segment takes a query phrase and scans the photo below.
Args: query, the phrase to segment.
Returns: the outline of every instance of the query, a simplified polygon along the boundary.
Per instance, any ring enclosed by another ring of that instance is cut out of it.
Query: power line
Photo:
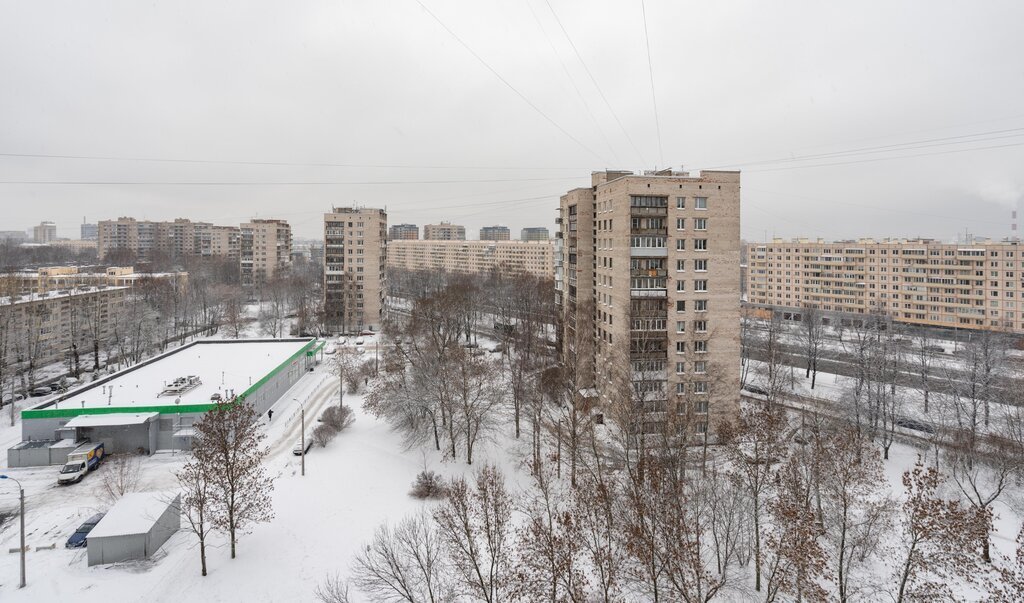
[[[571,74],[566,64],[562,59],[550,37],[545,30],[541,21],[533,7],[531,2],[527,0],[526,4],[537,25],[559,63],[566,77],[574,89],[584,108],[588,116],[592,122],[611,152],[613,157],[617,164],[620,160],[613,146],[591,110],[586,100]]]
[[[245,182],[223,181],[48,181],[44,180],[32,181],[0,181],[0,184],[11,185],[91,185],[112,186],[131,185],[154,186],[295,186],[322,185],[412,185],[489,183],[535,181],[558,181],[577,180],[577,177],[564,177],[560,178],[527,178],[503,179],[447,180],[411,181],[255,181]]]
[[[591,82],[597,90],[606,107],[613,117],[629,143],[641,161],[641,165],[648,165],[642,154],[633,141],[617,114],[604,94],[602,89],[596,80],[560,19],[551,4],[549,0],[545,0],[550,12],[551,12],[578,59],[588,76]]]
[[[604,162],[603,158],[571,134],[545,113],[509,82],[478,54],[424,4],[419,0],[413,0],[477,60],[505,85],[554,127],[579,146],[595,157]]]
[[[829,163],[794,166],[764,169],[746,170],[746,173],[756,173],[782,171],[811,168],[837,166],[901,159],[959,153],[965,152],[985,150],[1024,146],[1024,142],[1018,143],[961,149],[904,155],[889,157],[873,158]]]
[[[656,127],[657,137],[659,149],[659,159],[663,168],[665,164],[662,147],[662,142],[660,122],[656,99],[654,79],[649,40],[648,30],[644,0],[641,0],[641,4],[648,63],[651,87],[652,98]]]
[[[482,170],[554,170],[558,171],[585,170],[591,168],[553,167],[479,166],[446,166],[395,164],[360,164],[317,162],[242,161],[238,160],[218,160],[171,158],[82,155],[26,153],[0,153],[0,157],[88,160],[98,160],[132,162],[176,163],[227,165],[306,167],[325,167],[375,169],[397,169]]]
[[[959,144],[964,144],[1024,136],[1024,128],[1012,128],[954,136],[926,139],[906,142],[872,146],[822,153],[799,156],[786,157],[742,163],[713,166],[706,169],[717,169],[721,168],[798,162],[815,159],[832,158],[890,152],[902,151]]]

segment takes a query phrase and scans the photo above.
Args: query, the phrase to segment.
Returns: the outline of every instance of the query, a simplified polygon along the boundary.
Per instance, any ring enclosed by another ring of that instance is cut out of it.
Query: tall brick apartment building
[[[694,415],[693,430],[699,434],[738,412],[740,353],[739,329],[740,313],[740,173],[708,170],[693,178],[687,172],[664,170],[640,175],[621,171],[593,172],[591,188],[573,189],[560,198],[560,236],[563,240],[562,254],[556,257],[556,277],[563,322],[561,345],[564,362],[577,368],[577,387],[597,399],[597,404],[612,404],[624,391],[622,375],[628,375],[637,401],[649,414],[648,423],[657,424],[665,412],[684,410]]]

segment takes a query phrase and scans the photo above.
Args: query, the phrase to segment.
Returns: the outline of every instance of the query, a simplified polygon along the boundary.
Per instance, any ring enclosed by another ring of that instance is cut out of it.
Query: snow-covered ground
[[[56,488],[54,467],[9,470],[26,487],[28,544],[32,547],[27,563],[28,588],[18,590],[18,555],[5,552],[18,546],[18,521],[8,521],[0,530],[0,600],[7,601],[232,601],[310,601],[316,584],[333,573],[347,574],[353,557],[382,521],[394,522],[428,504],[407,496],[412,482],[424,464],[448,476],[473,471],[463,462],[442,463],[438,453],[428,448],[404,450],[400,436],[382,422],[362,412],[362,396],[345,393],[345,403],[354,409],[357,421],[324,449],[313,447],[306,458],[306,477],[299,475],[299,458],[291,453],[299,432],[298,398],[306,407],[307,427],[327,405],[338,402],[338,383],[326,364],[306,376],[283,396],[268,427],[269,472],[276,477],[273,498],[275,517],[271,523],[259,525],[239,542],[237,559],[231,560],[223,537],[217,536],[208,554],[209,576],[201,578],[194,536],[184,530],[173,536],[152,560],[87,568],[84,550],[65,550],[64,543],[82,521],[104,509],[99,492],[102,469],[75,486]],[[186,458],[183,454],[159,453],[143,460],[144,478],[140,490],[161,491],[175,487],[174,473]],[[527,479],[518,462],[520,456],[516,442],[500,441],[485,445],[477,455],[477,466],[487,461],[500,465],[513,483]],[[18,504],[13,482],[0,481],[0,512],[12,510]],[[0,428],[0,441],[8,439],[11,428]],[[55,543],[55,550],[35,550]]]

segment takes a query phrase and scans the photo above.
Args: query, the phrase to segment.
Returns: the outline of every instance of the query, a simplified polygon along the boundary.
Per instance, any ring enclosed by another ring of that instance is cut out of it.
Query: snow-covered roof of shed
[[[117,502],[89,534],[89,539],[140,534],[147,533],[178,495],[166,492],[147,492],[145,493],[127,493]]]

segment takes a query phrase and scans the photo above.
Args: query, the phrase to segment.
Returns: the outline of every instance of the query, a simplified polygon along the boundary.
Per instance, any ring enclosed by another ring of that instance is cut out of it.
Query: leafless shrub
[[[315,588],[314,595],[317,601],[321,603],[350,603],[349,584],[336,574],[336,575],[328,577]]]
[[[447,490],[443,479],[437,472],[430,470],[423,470],[417,476],[409,493],[413,497],[419,499],[437,499],[445,496]]]
[[[101,497],[106,504],[111,505],[116,502],[126,493],[135,491],[138,486],[141,474],[139,456],[127,453],[112,455],[112,459],[105,463],[109,466],[102,472],[101,489]]]
[[[322,448],[324,447],[337,435],[338,431],[335,427],[325,422],[318,425],[313,429],[312,438],[316,445]]]
[[[329,426],[333,429],[335,434],[345,430],[353,423],[355,419],[354,414],[351,408],[347,406],[330,406],[323,413],[321,419],[324,424]]]

